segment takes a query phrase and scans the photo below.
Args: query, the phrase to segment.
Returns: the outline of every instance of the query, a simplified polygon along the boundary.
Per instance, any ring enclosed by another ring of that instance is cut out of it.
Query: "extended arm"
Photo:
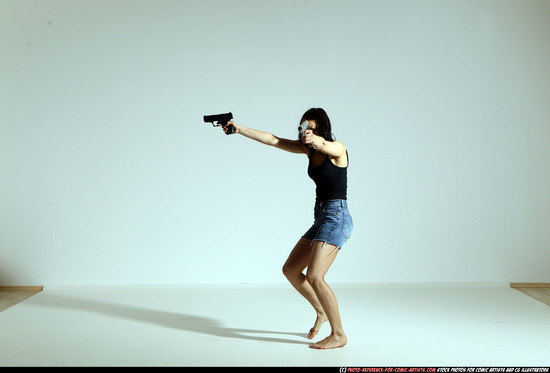
[[[304,141],[306,145],[311,147],[318,151],[319,151],[328,155],[333,159],[337,159],[342,158],[346,156],[346,150],[345,145],[338,141],[326,141],[323,137],[314,135],[312,130],[307,130],[305,133]]]
[[[229,125],[233,125],[235,132],[266,145],[273,146],[282,150],[294,153],[308,153],[307,147],[298,140],[290,140],[277,137],[273,134],[257,130],[239,125],[232,121],[227,124]],[[224,130],[226,129],[224,126]]]

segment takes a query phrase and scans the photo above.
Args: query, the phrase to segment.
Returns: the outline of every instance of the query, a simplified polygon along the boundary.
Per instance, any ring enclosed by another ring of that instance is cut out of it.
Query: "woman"
[[[346,149],[342,143],[333,140],[330,121],[325,111],[319,108],[313,108],[305,112],[300,122],[308,121],[308,129],[300,134],[298,141],[279,138],[272,134],[245,127],[231,121],[224,127],[226,133],[230,125],[234,127],[235,132],[253,140],[293,153],[307,154],[309,160],[308,173],[316,185],[316,202],[314,212],[315,218],[313,226],[300,238],[283,267],[283,273],[298,292],[307,299],[316,311],[317,317],[314,325],[309,332],[308,339],[314,338],[324,322],[329,321],[332,330],[328,337],[316,343],[311,344],[310,348],[325,349],[342,347],[348,342],[343,329],[336,298],[328,284],[324,281],[324,277],[342,246],[352,233],[353,223],[347,205],[347,177],[348,157]],[[302,273],[307,266],[306,276]]]

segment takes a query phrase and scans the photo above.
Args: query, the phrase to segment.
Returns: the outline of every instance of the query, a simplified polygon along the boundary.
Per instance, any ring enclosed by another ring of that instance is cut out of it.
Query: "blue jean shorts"
[[[350,213],[348,209],[347,200],[331,200],[319,203],[316,203],[314,211],[314,222],[312,226],[302,237],[313,241],[319,241],[334,245],[340,249],[349,238],[353,230],[353,221]]]

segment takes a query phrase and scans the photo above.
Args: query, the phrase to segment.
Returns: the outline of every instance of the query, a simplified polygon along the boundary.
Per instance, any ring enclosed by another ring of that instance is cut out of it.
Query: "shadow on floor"
[[[94,300],[80,299],[48,294],[33,305],[52,308],[69,309],[80,311],[106,315],[128,320],[132,320],[157,325],[164,327],[227,338],[234,338],[268,342],[295,344],[307,345],[311,343],[307,341],[299,341],[276,337],[266,337],[253,334],[293,335],[300,337],[307,338],[307,333],[299,333],[246,329],[240,329],[224,327],[220,321],[215,319],[201,316],[179,313],[168,312]]]

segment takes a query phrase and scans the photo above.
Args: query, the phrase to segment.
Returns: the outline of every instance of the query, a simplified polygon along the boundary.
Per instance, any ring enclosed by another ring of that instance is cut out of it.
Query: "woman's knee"
[[[319,274],[314,271],[310,271],[308,270],[306,274],[306,279],[309,284],[314,288],[320,286],[324,283],[324,276]]]
[[[294,277],[300,273],[301,273],[301,271],[288,263],[285,263],[282,268],[282,271],[285,277],[290,278]]]
[[[285,277],[288,277],[290,273],[290,269],[286,263],[285,263],[282,268],[282,271]]]

